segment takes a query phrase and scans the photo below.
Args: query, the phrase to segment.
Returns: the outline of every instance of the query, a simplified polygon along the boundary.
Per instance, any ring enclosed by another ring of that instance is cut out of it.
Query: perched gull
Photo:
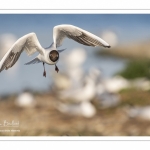
[[[59,96],[59,98],[63,100],[68,99],[75,102],[90,101],[95,95],[95,84],[93,80],[91,78],[87,77],[86,76],[85,81],[86,81],[85,86],[81,87],[79,87],[76,89],[71,89],[60,92],[59,92],[57,96]]]
[[[139,118],[147,120],[150,120],[150,106],[145,106],[141,107],[135,106],[136,107],[126,108],[125,109],[126,114],[127,113],[129,117],[136,118],[136,117]]]
[[[62,43],[65,38],[66,37],[67,37],[76,41],[77,42],[87,46],[92,46],[96,47],[97,46],[101,46],[105,47],[110,48],[110,45],[106,42],[97,36],[93,34],[78,27],[71,25],[58,25],[53,28],[53,43],[47,48],[43,48],[40,44],[35,33],[30,33],[26,35],[25,35],[16,41],[4,56],[0,62],[0,72],[4,70],[5,69],[6,70],[13,66],[16,62],[20,56],[24,49],[26,51],[28,55],[31,55],[37,51],[39,52],[39,55],[34,59],[26,64],[26,65],[33,64],[41,62],[43,62],[44,71],[43,76],[47,77],[46,76],[46,73],[44,64],[53,65],[55,65],[55,69],[58,73],[59,70],[56,64],[58,62],[59,58],[59,53],[66,49],[58,50],[57,51],[57,47],[61,46]]]
[[[75,104],[70,104],[58,103],[56,107],[56,109],[60,111],[62,113],[70,115],[78,116],[82,116],[88,118],[89,118],[93,117],[96,113],[96,109],[91,103],[86,101],[87,102],[83,102]]]
[[[20,94],[19,95],[16,100],[15,103],[18,107],[34,107],[36,105],[36,101],[32,93],[31,93],[27,91],[24,92]]]

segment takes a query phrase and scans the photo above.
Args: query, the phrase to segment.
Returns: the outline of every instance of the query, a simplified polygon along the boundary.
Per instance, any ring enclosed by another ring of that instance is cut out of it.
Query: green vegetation
[[[132,79],[140,77],[145,77],[150,79],[150,60],[133,60],[129,62],[124,70],[116,74],[119,75],[123,76],[123,77],[128,79]]]

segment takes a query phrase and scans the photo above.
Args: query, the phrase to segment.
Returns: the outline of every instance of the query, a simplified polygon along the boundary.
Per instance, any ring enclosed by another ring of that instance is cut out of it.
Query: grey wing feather
[[[36,63],[40,63],[41,62],[36,56],[36,58],[27,63],[24,64],[26,65],[35,64]]]
[[[84,45],[89,46],[99,46],[108,47],[109,49],[110,45],[102,39],[95,35],[78,27],[71,25],[57,25],[59,26],[55,26],[53,30],[53,36],[54,42],[56,45],[56,47],[59,47],[62,43],[65,37],[67,37],[74,40],[75,41]]]
[[[7,57],[6,59],[2,65],[0,69],[0,72],[4,70],[5,68],[6,70],[14,65],[20,56],[21,52],[22,51],[16,53],[10,52],[10,53]]]

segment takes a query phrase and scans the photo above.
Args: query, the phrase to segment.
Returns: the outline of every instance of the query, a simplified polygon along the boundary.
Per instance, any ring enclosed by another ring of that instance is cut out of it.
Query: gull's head
[[[52,62],[56,62],[59,58],[59,54],[58,51],[54,50],[52,50],[51,52],[50,50],[49,57]]]

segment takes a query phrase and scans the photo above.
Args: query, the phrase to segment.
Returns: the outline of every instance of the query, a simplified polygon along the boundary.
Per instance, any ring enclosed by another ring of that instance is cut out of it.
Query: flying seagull
[[[16,62],[20,56],[24,49],[28,55],[31,55],[37,51],[39,54],[38,56],[29,62],[24,65],[26,65],[38,63],[43,62],[44,71],[42,75],[46,77],[46,73],[44,64],[53,65],[55,65],[55,69],[58,73],[59,70],[56,64],[58,62],[59,58],[59,53],[65,50],[65,49],[60,50],[56,49],[62,44],[63,40],[67,37],[79,43],[87,46],[91,46],[95,47],[97,46],[101,46],[105,47],[110,48],[110,45],[102,39],[95,35],[78,27],[71,25],[64,24],[62,25],[58,25],[53,28],[53,43],[47,48],[43,48],[40,44],[35,33],[30,33],[25,35],[17,40],[7,52],[4,56],[0,62],[0,72],[4,70],[5,69],[6,70],[13,66]]]

